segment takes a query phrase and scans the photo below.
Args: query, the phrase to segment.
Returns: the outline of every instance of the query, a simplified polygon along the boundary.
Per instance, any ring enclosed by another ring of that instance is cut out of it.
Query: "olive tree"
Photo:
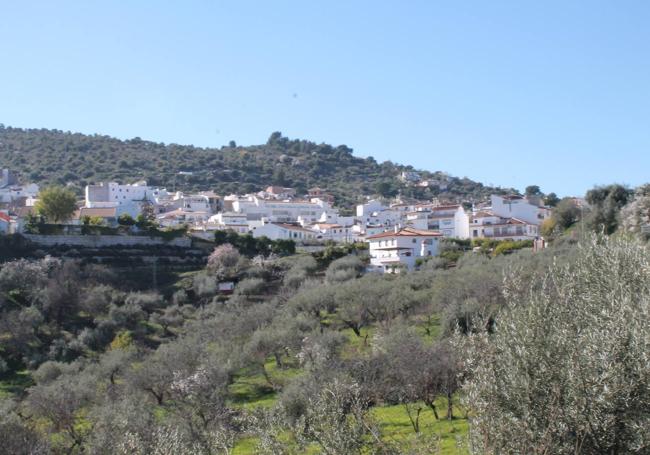
[[[459,344],[467,343],[465,363],[469,376],[464,386],[466,404],[470,407],[470,439],[475,453],[523,453],[586,454],[647,453],[650,446],[650,255],[642,244],[625,240],[593,237],[580,246],[573,261],[566,265],[553,265],[542,279],[542,284],[524,293],[516,275],[509,278],[513,285],[505,288],[507,307],[497,316],[492,335],[483,330],[459,340]]]

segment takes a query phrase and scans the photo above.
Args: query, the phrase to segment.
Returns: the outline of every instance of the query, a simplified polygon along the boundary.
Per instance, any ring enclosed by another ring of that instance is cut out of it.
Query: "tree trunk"
[[[409,404],[404,404],[406,411],[410,421],[415,433],[419,433],[420,430],[419,423],[420,414],[422,410],[423,409],[419,407],[417,408],[415,417],[413,417]]]
[[[447,396],[447,414],[446,418],[449,420],[453,420],[453,410],[452,393],[448,391]]]
[[[432,402],[426,402],[427,406],[431,409],[434,415],[436,420],[439,420],[439,416],[437,412],[437,409],[434,402],[430,401]]]
[[[262,373],[267,383],[275,390],[276,388],[275,384],[273,383],[267,370],[266,369],[264,364],[261,365],[262,369]]]
[[[274,357],[276,362],[276,366],[279,368],[282,368],[283,366],[281,358],[281,355],[276,352],[275,354],[274,352]]]

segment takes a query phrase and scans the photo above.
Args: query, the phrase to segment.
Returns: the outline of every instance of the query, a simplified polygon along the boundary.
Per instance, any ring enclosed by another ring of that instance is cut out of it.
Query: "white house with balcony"
[[[411,270],[415,267],[417,259],[430,257],[438,254],[441,233],[427,230],[422,230],[406,227],[400,229],[396,228],[391,232],[385,232],[369,236],[365,239],[369,243],[370,265],[371,270],[387,273],[397,273],[403,268]]]
[[[539,235],[539,226],[517,218],[506,218],[499,216],[489,211],[480,211],[472,215],[470,226],[470,234],[472,239],[477,238],[484,238],[498,240],[528,240],[537,238]]]
[[[412,211],[405,214],[405,220],[403,224],[419,229],[439,231],[446,237],[460,238],[463,239],[469,238],[469,216],[461,205],[437,205],[428,204],[414,206]]]

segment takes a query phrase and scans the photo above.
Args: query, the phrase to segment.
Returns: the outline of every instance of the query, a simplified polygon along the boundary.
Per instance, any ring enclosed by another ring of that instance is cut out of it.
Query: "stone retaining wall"
[[[44,246],[56,246],[61,245],[79,247],[97,248],[119,246],[154,246],[161,245],[187,248],[191,247],[191,239],[186,237],[181,237],[168,240],[158,237],[136,236],[130,236],[84,235],[47,235],[23,234],[25,238],[36,244]]]

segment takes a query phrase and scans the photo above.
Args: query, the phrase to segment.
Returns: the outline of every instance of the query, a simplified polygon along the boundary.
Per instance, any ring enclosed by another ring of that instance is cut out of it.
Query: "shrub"
[[[479,333],[466,338],[458,338],[460,348],[467,340],[465,402],[469,407],[471,444],[481,453],[547,453],[560,454],[643,453],[650,443],[650,365],[647,360],[650,344],[650,264],[648,251],[637,242],[595,237],[581,247],[571,264],[564,266],[555,265],[544,278],[541,286],[525,286],[526,281],[513,273],[506,282],[507,307],[497,317],[490,336],[480,324],[473,326]]]

